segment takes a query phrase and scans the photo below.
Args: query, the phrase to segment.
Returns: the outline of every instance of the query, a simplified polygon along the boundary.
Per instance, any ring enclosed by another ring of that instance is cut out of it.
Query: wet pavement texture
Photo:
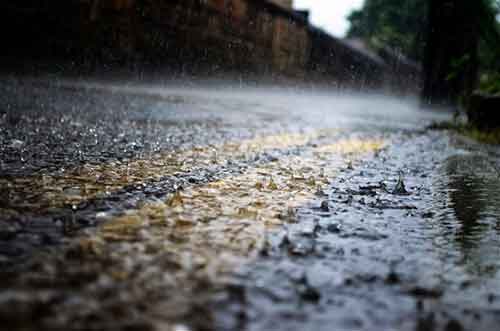
[[[437,330],[496,330],[500,324],[500,222],[500,149],[471,141],[450,132],[426,130],[430,122],[450,119],[450,114],[420,110],[413,100],[311,89],[214,86],[188,87],[66,80],[4,78],[0,84],[0,324],[10,330]]]

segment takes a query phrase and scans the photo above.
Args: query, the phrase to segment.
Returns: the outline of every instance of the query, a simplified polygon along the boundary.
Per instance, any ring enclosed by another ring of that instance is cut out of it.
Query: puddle
[[[500,262],[498,258],[500,254],[500,179],[497,167],[498,160],[490,156],[468,152],[465,152],[452,156],[445,161],[440,174],[440,179],[437,184],[438,190],[442,191],[443,205],[436,220],[441,223],[443,234],[443,241],[460,253],[459,262],[465,265],[469,272],[481,278],[496,278],[500,281],[498,273]]]

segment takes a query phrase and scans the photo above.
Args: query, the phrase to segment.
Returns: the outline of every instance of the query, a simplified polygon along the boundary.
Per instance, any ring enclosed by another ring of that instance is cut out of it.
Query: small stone
[[[340,233],[341,231],[340,225],[335,223],[334,223],[327,225],[327,230],[331,233]]]
[[[305,301],[307,301],[313,303],[317,303],[321,299],[321,295],[319,291],[310,285],[308,280],[306,276],[305,275],[298,281],[300,282],[298,285],[297,289],[301,298]]]
[[[442,290],[438,289],[430,288],[425,288],[417,286],[417,287],[412,288],[407,292],[410,294],[418,297],[429,298],[440,298],[443,294]]]
[[[409,194],[407,190],[406,189],[402,174],[399,175],[398,181],[393,191],[392,190],[392,194],[397,195],[407,195]]]
[[[321,297],[320,293],[315,289],[310,287],[306,287],[301,293],[301,298],[306,301],[313,302],[315,303],[319,301]]]
[[[288,235],[285,235],[282,239],[279,246],[282,247],[289,247],[291,243],[290,239]]]
[[[400,281],[400,279],[398,275],[395,271],[390,271],[386,278],[386,283],[389,284],[398,284]]]
[[[291,243],[288,248],[289,254],[296,256],[306,256],[314,252],[314,246],[304,244],[299,242],[300,243]]]

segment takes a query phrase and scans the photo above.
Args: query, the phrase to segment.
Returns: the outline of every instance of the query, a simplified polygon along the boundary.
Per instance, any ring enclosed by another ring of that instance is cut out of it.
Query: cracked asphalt
[[[310,87],[262,88],[218,82],[184,86],[156,83],[12,77],[3,77],[0,85],[0,323],[8,330],[413,330],[496,330],[500,322],[500,254],[499,148],[474,142],[454,133],[427,129],[431,123],[450,119],[452,114],[421,109],[414,99],[352,93]]]

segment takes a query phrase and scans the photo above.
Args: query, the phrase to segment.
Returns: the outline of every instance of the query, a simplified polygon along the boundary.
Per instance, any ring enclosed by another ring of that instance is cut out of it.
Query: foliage
[[[483,92],[491,94],[500,94],[500,61],[498,60],[500,57],[500,25],[499,21],[500,11],[500,0],[486,0],[483,12],[481,13],[480,26],[482,37],[479,47],[480,74],[479,89]]]
[[[366,0],[364,6],[359,10],[353,11],[347,19],[352,23],[347,35],[350,38],[360,38],[376,51],[386,46],[400,52],[407,57],[420,62],[424,62],[424,56],[430,0]],[[495,94],[500,93],[500,36],[500,0],[481,0],[474,3],[476,14],[464,19],[471,19],[477,22],[480,39],[478,51],[479,89],[486,93]],[[449,83],[459,80],[468,67],[476,68],[476,57],[467,53],[462,54],[455,54],[449,61],[448,72],[444,73],[443,79]],[[471,75],[468,79],[472,79],[476,75]],[[463,86],[476,85],[467,83]]]
[[[400,51],[409,58],[419,61],[423,60],[426,25],[427,9],[427,0],[366,0],[364,6],[359,10],[353,11],[348,18],[351,24],[348,34],[348,38],[360,38],[376,49],[386,46]]]
[[[500,72],[487,72],[481,74],[479,88],[481,91],[490,94],[500,94]]]
[[[359,38],[365,41],[372,47],[376,49],[387,46],[400,51],[409,58],[419,61],[423,60],[424,53],[429,0],[366,0],[364,6],[359,10],[353,11],[347,19],[352,23],[347,35],[350,38]],[[498,59],[500,41],[498,30],[498,23],[495,17],[500,11],[500,0],[485,0],[477,2],[481,9],[479,22],[482,39],[480,49],[480,59],[482,67],[500,66]]]
[[[427,129],[432,130],[440,131],[442,130],[455,132],[461,135],[472,139],[479,142],[489,144],[496,145],[500,145],[500,129],[488,130],[480,130],[468,124],[459,122],[453,122],[448,121],[444,122],[438,122],[431,124]]]

